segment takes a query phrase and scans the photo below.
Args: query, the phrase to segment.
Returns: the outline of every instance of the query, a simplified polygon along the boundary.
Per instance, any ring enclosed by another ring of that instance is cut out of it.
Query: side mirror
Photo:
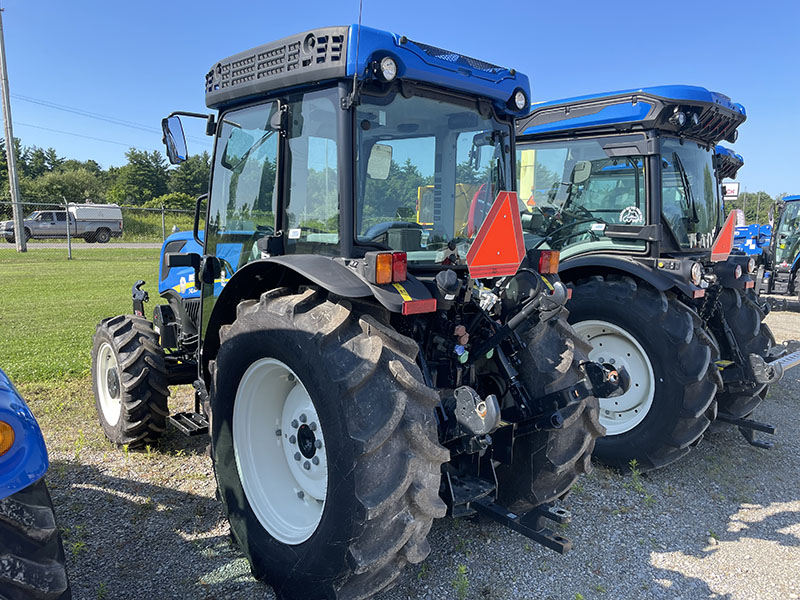
[[[573,184],[580,184],[588,180],[591,175],[592,161],[578,161],[573,168],[571,178]]]
[[[166,147],[168,158],[171,164],[179,164],[187,159],[188,154],[185,136],[180,118],[174,115],[162,120],[163,141]]]
[[[377,180],[386,180],[389,175],[393,152],[393,148],[391,145],[375,143],[372,148],[370,154],[367,167],[367,172],[370,178]]]

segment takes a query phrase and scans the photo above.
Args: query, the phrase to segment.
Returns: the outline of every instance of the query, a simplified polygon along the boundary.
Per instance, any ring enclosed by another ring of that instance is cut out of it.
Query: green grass
[[[85,377],[90,371],[92,337],[96,325],[102,318],[132,312],[131,287],[138,278],[149,282],[145,288],[151,295],[150,308],[157,298],[158,249],[130,250],[113,248],[73,250],[73,260],[67,260],[62,249],[37,249],[21,255],[10,248],[0,248],[0,366],[14,382],[20,385],[54,383],[69,379]]]

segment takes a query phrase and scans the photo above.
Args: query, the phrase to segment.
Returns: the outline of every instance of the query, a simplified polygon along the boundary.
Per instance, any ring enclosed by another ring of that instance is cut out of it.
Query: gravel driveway
[[[728,426],[709,436],[684,461],[647,476],[623,477],[599,467],[589,476],[581,479],[565,503],[573,515],[573,522],[558,532],[572,539],[575,550],[562,557],[497,524],[442,519],[435,523],[430,535],[432,553],[425,563],[407,568],[395,588],[376,597],[380,600],[428,598],[531,599],[742,599],[787,599],[800,597],[800,429],[797,425],[800,389],[800,370],[790,371],[754,416],[779,427],[775,447],[767,452],[748,446],[736,430]],[[63,530],[75,600],[116,599],[275,598],[270,588],[254,581],[241,554],[229,543],[228,526],[215,499],[211,462],[205,455],[205,439],[186,439],[171,433],[156,451],[126,454],[109,446],[85,444],[80,432],[69,450],[51,451],[52,467],[48,477]],[[800,338],[800,314],[774,312],[768,319],[778,339]]]

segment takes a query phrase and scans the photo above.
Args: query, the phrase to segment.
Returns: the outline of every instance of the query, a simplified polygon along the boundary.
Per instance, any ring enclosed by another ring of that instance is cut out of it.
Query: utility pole
[[[5,141],[8,171],[13,212],[16,248],[18,252],[26,252],[27,246],[24,231],[22,209],[19,196],[19,189],[16,166],[16,161],[9,94],[9,86],[7,72],[2,16],[3,9],[0,7],[0,84],[2,96],[3,114],[5,129]]]

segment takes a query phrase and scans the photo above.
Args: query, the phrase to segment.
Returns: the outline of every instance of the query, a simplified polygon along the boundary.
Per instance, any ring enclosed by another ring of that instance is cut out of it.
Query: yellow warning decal
[[[542,275],[540,275],[541,278],[547,287],[551,292],[554,291],[554,286],[549,282],[547,278]]]
[[[404,301],[411,301],[412,299],[411,297],[403,286],[399,283],[394,283],[392,284],[401,296]]]

